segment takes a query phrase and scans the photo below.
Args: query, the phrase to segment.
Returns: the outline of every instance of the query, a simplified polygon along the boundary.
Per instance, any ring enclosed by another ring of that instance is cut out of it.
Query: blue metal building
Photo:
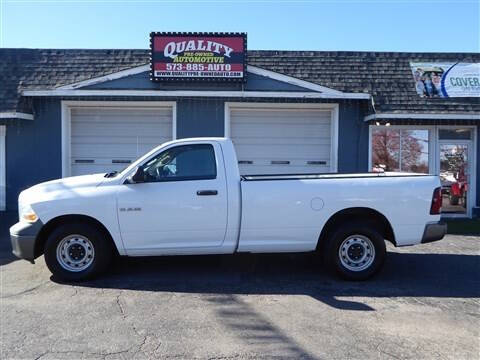
[[[246,83],[196,83],[190,82],[158,83],[149,80],[149,52],[145,50],[66,50],[44,49],[0,49],[0,226],[4,229],[15,220],[19,191],[37,183],[65,176],[117,170],[159,143],[176,138],[211,136],[229,136],[236,143],[241,171],[245,173],[318,172],[364,172],[376,167],[403,171],[426,172],[442,175],[446,184],[463,183],[463,199],[444,207],[445,216],[476,216],[480,205],[480,167],[476,164],[480,153],[480,105],[479,98],[421,98],[416,92],[409,62],[480,62],[480,54],[456,53],[404,53],[277,51],[249,51]],[[462,169],[450,169],[445,159],[461,157]]]

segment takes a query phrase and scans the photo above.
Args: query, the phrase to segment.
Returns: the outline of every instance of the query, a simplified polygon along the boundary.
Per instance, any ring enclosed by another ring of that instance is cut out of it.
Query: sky
[[[453,1],[435,0],[297,0],[260,0],[230,1],[214,0],[192,1],[131,0],[127,1],[93,0],[0,0],[0,47],[51,48],[112,48],[145,49],[149,47],[149,32],[154,31],[197,31],[248,32],[248,49],[267,50],[408,51],[431,52],[480,52],[480,0],[459,0]]]

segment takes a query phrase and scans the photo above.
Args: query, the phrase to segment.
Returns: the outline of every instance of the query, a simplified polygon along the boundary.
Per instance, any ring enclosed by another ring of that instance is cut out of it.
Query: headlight
[[[37,216],[31,207],[30,204],[25,204],[19,203],[19,217],[20,221],[25,221],[33,223],[34,222],[39,218]]]

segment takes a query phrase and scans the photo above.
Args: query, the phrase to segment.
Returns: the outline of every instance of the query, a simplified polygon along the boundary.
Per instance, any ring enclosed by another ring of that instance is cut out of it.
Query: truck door
[[[227,221],[227,196],[225,168],[219,143],[207,143],[177,144],[158,153],[144,163],[139,169],[134,180],[121,186],[117,194],[117,206],[120,229],[125,248],[130,255],[155,254],[155,249],[173,252],[177,249],[215,247],[221,246],[225,236]]]

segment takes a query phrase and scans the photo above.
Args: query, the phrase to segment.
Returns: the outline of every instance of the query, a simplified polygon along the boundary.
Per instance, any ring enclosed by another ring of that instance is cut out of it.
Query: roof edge
[[[103,97],[107,96],[150,97],[209,97],[254,98],[292,98],[315,99],[351,99],[366,100],[370,99],[370,95],[365,93],[341,93],[301,92],[260,91],[216,91],[194,90],[89,90],[67,89],[47,89],[45,90],[26,90],[22,91],[21,95],[27,97],[56,97],[79,96],[99,96]]]
[[[138,74],[143,72],[150,71],[150,67],[149,63],[144,65],[138,66],[130,68],[116,72],[106,75],[85,80],[67,85],[63,85],[55,89],[62,90],[71,90],[93,85],[115,80],[134,75]]]
[[[16,111],[12,112],[0,112],[0,119],[19,119],[30,120],[34,120],[34,118],[33,114],[24,113],[20,112],[14,112]]]
[[[247,64],[247,72],[262,76],[274,80],[282,82],[325,94],[334,94],[339,95],[344,93],[340,91],[330,88],[308,81],[280,73]],[[79,89],[84,87],[103,83],[150,71],[150,67],[149,63],[144,65],[138,66],[116,72],[106,75],[89,79],[74,83],[58,87],[57,90],[72,90]]]
[[[379,113],[377,114],[371,114],[364,117],[364,121],[366,122],[378,119],[434,119],[457,120],[480,120],[480,113],[469,114],[461,113],[450,113],[446,114],[442,113]]]

